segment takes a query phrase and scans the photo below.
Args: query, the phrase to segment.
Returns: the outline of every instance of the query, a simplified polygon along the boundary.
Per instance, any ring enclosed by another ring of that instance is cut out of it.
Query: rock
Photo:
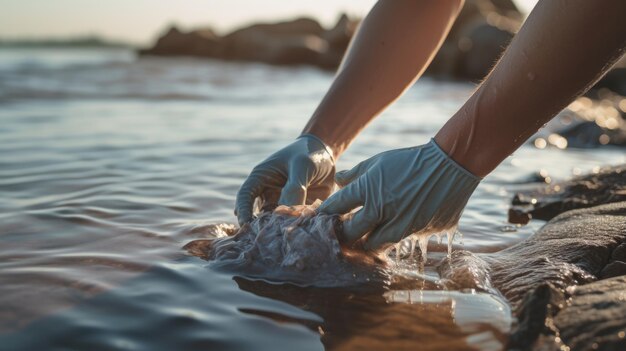
[[[516,327],[509,338],[508,350],[528,350],[534,345],[539,337],[546,329],[546,319],[551,318],[563,305],[565,301],[564,293],[550,284],[550,282],[539,286],[531,293],[527,294],[521,303],[521,307],[518,312],[518,323]]]
[[[326,42],[320,38],[324,30],[318,22],[307,18],[300,18],[295,20],[271,24],[257,24],[234,31],[222,38],[223,54],[224,59],[256,61],[277,64],[315,64],[319,55],[326,49]]]
[[[555,217],[530,238],[523,242],[495,254],[484,257],[490,265],[492,284],[515,306],[525,294],[542,284],[549,282],[558,289],[564,289],[569,286],[590,282],[596,279],[611,260],[612,252],[622,243],[626,242],[626,201],[586,209],[572,210]]]
[[[613,252],[611,258],[614,260],[626,261],[626,243],[619,245]]]
[[[552,182],[552,178],[548,173],[547,171],[542,169],[542,170],[528,174],[516,182],[516,183],[521,184],[540,183],[549,184]]]
[[[523,218],[528,214],[537,219],[549,220],[559,214],[572,209],[586,208],[613,202],[626,201],[626,164],[602,169],[597,173],[574,178],[568,181],[551,184],[538,190],[516,194],[512,200],[512,206],[509,213],[509,222],[518,223],[517,218]]]
[[[508,212],[508,222],[510,223],[524,225],[528,224],[532,218],[532,214],[528,211],[523,210],[519,210],[512,208],[510,208]]]
[[[322,37],[327,43],[327,50],[319,57],[318,66],[327,69],[336,69],[339,65],[349,44],[351,39],[355,32],[359,22],[360,21],[351,19],[343,13],[333,28],[325,32]]]
[[[600,273],[600,278],[603,279],[620,276],[625,275],[626,275],[626,263],[622,261],[611,261]]]
[[[622,257],[626,250],[626,201],[593,207],[569,211],[555,217],[530,238],[512,247],[495,253],[479,255],[460,250],[454,252],[450,260],[444,260],[438,270],[444,279],[454,278],[455,273],[463,270],[478,271],[468,275],[477,278],[476,289],[485,286],[493,286],[511,303],[514,313],[518,318],[518,324],[511,333],[508,350],[555,350],[564,345],[574,350],[592,350],[595,343],[598,350],[622,350],[625,344],[619,333],[626,330],[626,280],[624,276],[607,280],[595,281],[599,278],[625,273],[623,262],[616,259]]]
[[[332,70],[338,67],[359,22],[342,15],[332,29],[326,30],[314,19],[302,18],[284,22],[265,24],[256,24],[239,29],[221,38],[209,30],[201,30],[184,33],[173,27],[152,46],[154,47],[138,51],[142,55],[184,56],[208,57],[229,60],[255,61],[281,65],[306,64]],[[467,0],[449,35],[426,73],[445,77],[479,79],[484,77],[520,25],[522,17],[511,0]]]
[[[174,56],[189,56],[212,57],[219,57],[221,50],[221,46],[219,43],[219,39],[215,33],[209,29],[196,30],[188,33],[183,33],[175,27],[171,27],[164,36],[159,38],[153,48],[140,51],[140,54],[145,55]]]
[[[613,145],[626,146],[626,128],[620,128],[610,129],[600,126],[595,122],[583,122],[570,128],[566,128],[558,133],[567,140],[567,145],[570,147],[584,148],[601,146],[602,145]]]
[[[482,287],[494,287],[516,308],[526,294],[543,284],[549,283],[556,289],[563,290],[570,286],[592,282],[598,278],[611,262],[619,261],[613,258],[614,252],[621,256],[622,245],[626,242],[626,201],[589,208],[568,211],[552,219],[534,235],[521,243],[492,254],[477,255],[461,250],[455,251],[450,260],[444,260],[438,269],[443,279],[454,279],[455,274],[462,270],[469,270],[471,274],[463,276],[472,276],[477,283],[469,288],[490,291]]]
[[[247,36],[251,34],[255,35],[258,34],[273,37],[288,37],[302,35],[313,35],[320,36],[324,33],[324,29],[316,20],[306,17],[303,17],[292,20],[273,23],[267,23],[255,24],[236,30],[224,37],[227,38],[234,38],[240,36]]]
[[[495,64],[512,39],[514,34],[508,31],[486,23],[481,23],[472,28],[467,29],[467,33],[459,40],[459,51],[454,69],[454,76],[474,80],[481,80],[486,76]]]
[[[580,97],[570,104],[568,108],[562,111],[531,138],[531,142],[538,148],[542,149],[548,146],[554,146],[563,149],[568,147],[581,148],[595,148],[607,145],[616,146],[626,146],[626,119],[625,121],[626,98],[605,89],[588,93],[589,96],[595,96],[595,100],[588,97]]]
[[[466,79],[478,80],[484,78],[495,63],[521,25],[523,17],[512,1],[506,0],[484,1],[477,0],[473,1],[466,1],[462,9],[444,43],[427,70],[428,74],[445,78]]]
[[[626,302],[626,277],[622,276],[576,287],[570,291],[570,302],[553,319],[554,327],[559,331],[559,335],[563,342],[571,351],[602,350],[626,350],[626,344]]]
[[[346,15],[342,14],[333,28],[325,32],[322,36],[328,43],[330,49],[339,51],[343,52],[349,44],[351,39],[355,32],[359,22],[360,21],[351,19]]]

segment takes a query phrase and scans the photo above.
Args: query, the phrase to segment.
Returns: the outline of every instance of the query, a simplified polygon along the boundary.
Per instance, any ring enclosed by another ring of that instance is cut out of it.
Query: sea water
[[[482,293],[456,292],[442,295],[434,265],[447,257],[448,245],[424,237],[410,243],[428,256],[423,274],[413,274],[395,288],[370,289],[301,287],[247,279],[212,269],[210,264],[181,248],[190,242],[231,234],[237,230],[233,213],[236,191],[254,166],[270,154],[295,139],[333,79],[333,73],[306,67],[279,68],[265,65],[178,58],[138,58],[129,50],[78,49],[0,49],[0,346],[16,350],[52,349],[221,350],[251,349],[260,350],[293,349],[303,350],[383,348],[468,349],[469,340],[498,341],[507,327],[505,318],[485,318],[483,311],[495,310]],[[508,203],[515,192],[534,186],[519,181],[544,168],[555,181],[605,165],[625,162],[623,151],[602,148],[590,150],[544,148],[525,145],[482,181],[467,205],[457,229],[463,233],[463,248],[475,252],[494,252],[525,239],[544,223],[535,220],[511,233],[499,230],[507,223]],[[368,127],[341,158],[336,168],[344,170],[382,151],[426,143],[474,90],[471,84],[434,81],[426,78],[421,80]],[[460,248],[460,240],[453,240],[453,251]]]

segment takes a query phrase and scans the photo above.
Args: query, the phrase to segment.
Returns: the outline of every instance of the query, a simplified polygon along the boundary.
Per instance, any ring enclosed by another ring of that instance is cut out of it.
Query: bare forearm
[[[624,52],[626,44],[626,22],[623,17],[626,12],[626,1],[620,0],[590,1],[586,0],[570,0],[566,1],[543,1],[539,3],[492,72],[467,102],[448,122],[435,137],[437,143],[454,159],[473,173],[480,176],[486,175],[541,127],[576,97],[584,92],[607,71],[610,67]]]
[[[332,85],[304,129],[303,133],[312,133],[324,140],[333,150],[336,156],[340,155],[363,128],[376,116],[395,100],[419,77],[430,62],[441,45],[459,11],[463,0],[432,1],[404,0],[380,0],[361,24]]]

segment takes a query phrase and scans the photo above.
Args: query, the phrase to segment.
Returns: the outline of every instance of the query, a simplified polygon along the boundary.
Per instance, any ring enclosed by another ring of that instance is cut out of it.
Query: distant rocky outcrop
[[[209,57],[216,57],[220,55],[222,50],[219,38],[211,29],[200,29],[185,33],[175,27],[171,27],[164,35],[159,38],[151,49],[139,51],[141,54],[145,54],[161,56],[186,56]]]
[[[626,97],[615,93],[604,86],[605,82],[603,78],[598,85],[584,96],[577,99],[548,123],[538,132],[530,140],[536,147],[542,149],[546,147],[569,148],[593,148],[605,146],[626,146]]]
[[[325,29],[315,20],[308,18],[300,18],[289,21],[267,24],[254,24],[221,36],[209,29],[194,30],[189,32],[183,32],[175,27],[170,28],[151,48],[139,50],[140,55],[173,56],[189,56],[239,61],[252,61],[278,65],[311,65],[330,70],[337,69],[359,22],[342,14],[333,28]],[[490,69],[521,24],[522,16],[511,0],[468,0],[465,4],[442,48],[426,73],[446,78],[481,79]]]
[[[188,56],[219,59],[234,61],[251,61],[279,65],[311,65],[329,69],[333,69],[337,67],[350,40],[358,22],[342,15],[335,26],[327,31],[315,20],[308,18],[299,18],[294,20],[269,24],[255,24],[234,31],[224,36],[219,36],[210,29],[196,30],[184,33],[175,27],[170,28],[163,36],[159,38],[152,48],[140,50],[140,55],[173,56]]]
[[[511,0],[475,0],[465,2],[463,8],[441,48],[434,59],[426,73],[441,78],[480,80],[488,73],[522,24],[523,16]]]

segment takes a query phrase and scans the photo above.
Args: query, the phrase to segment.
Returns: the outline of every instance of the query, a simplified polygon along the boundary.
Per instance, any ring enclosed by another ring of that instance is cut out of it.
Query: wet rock
[[[626,164],[602,169],[595,173],[574,178],[568,181],[556,183],[534,191],[517,193],[512,200],[512,206],[509,212],[509,220],[513,223],[520,223],[517,219],[529,215],[537,219],[549,220],[559,214],[572,209],[586,208],[613,202],[626,201]]]
[[[553,324],[564,344],[568,346],[572,351],[595,350],[626,350],[626,344],[626,302],[626,277],[622,276],[576,287],[570,290],[570,302],[553,319]]]
[[[584,209],[568,211],[554,218],[538,231],[535,235],[521,243],[492,255],[488,255],[484,257],[490,264],[492,282],[514,306],[522,299],[525,294],[542,284],[549,282],[558,289],[564,289],[569,286],[591,282],[599,277],[601,272],[612,260],[612,253],[620,245],[626,241],[626,201]]]
[[[617,330],[626,330],[626,321],[622,318],[626,304],[626,284],[618,286],[603,280],[596,283],[597,279],[626,274],[623,262],[618,260],[626,252],[626,201],[589,208],[569,211],[554,218],[532,237],[518,245],[483,258],[490,263],[490,272],[493,285],[501,291],[513,305],[520,321],[512,333],[509,348],[523,350],[531,349],[556,350],[564,345],[573,350],[622,350],[625,344],[617,338]],[[623,301],[619,306],[614,303],[619,295]],[[577,297],[578,291],[585,292],[586,297]],[[564,304],[562,296],[569,302]]]
[[[614,252],[621,251],[626,239],[626,201],[586,209],[572,210],[557,216],[540,229],[536,234],[521,243],[495,253],[478,255],[461,250],[454,252],[450,260],[444,260],[438,270],[444,280],[463,281],[453,277],[461,272],[463,277],[470,277],[478,282],[469,288],[490,291],[484,287],[493,286],[510,302],[514,310],[518,310],[521,302],[528,293],[547,283],[560,291],[565,291],[566,287],[592,282],[602,276],[602,271],[612,269],[609,264],[620,261],[613,258]]]
[[[547,284],[542,285],[527,295],[523,302],[519,317],[519,322],[509,338],[509,350],[561,350],[565,349],[573,351],[601,350],[614,351],[626,349],[626,323],[623,318],[626,314],[626,277],[622,276],[573,287],[564,292]]]
[[[549,184],[552,182],[552,178],[548,173],[546,170],[540,170],[540,171],[532,173],[515,182],[520,184],[539,183]]]
[[[600,278],[603,279],[626,275],[626,262],[620,261],[611,261],[600,273]]]
[[[474,278],[474,288],[481,290],[486,286],[493,286],[510,302],[518,321],[510,336],[508,348],[512,350],[558,350],[562,345],[574,350],[623,350],[626,345],[621,333],[626,330],[626,277],[596,281],[605,277],[625,274],[624,262],[619,260],[626,254],[626,201],[589,208],[569,211],[554,218],[530,238],[510,248],[491,254],[478,255],[463,251],[455,251],[450,260],[444,260],[438,270],[444,280],[459,280],[458,275]]]
[[[613,252],[611,258],[614,260],[626,261],[626,243],[624,243],[617,247]]]
[[[565,303],[564,293],[550,284],[550,282],[539,286],[531,293],[527,294],[521,303],[521,307],[517,313],[518,319],[518,323],[516,327],[509,338],[508,350],[530,350],[536,343],[538,338],[544,333],[550,333],[549,327],[546,324],[546,320],[554,316]]]

